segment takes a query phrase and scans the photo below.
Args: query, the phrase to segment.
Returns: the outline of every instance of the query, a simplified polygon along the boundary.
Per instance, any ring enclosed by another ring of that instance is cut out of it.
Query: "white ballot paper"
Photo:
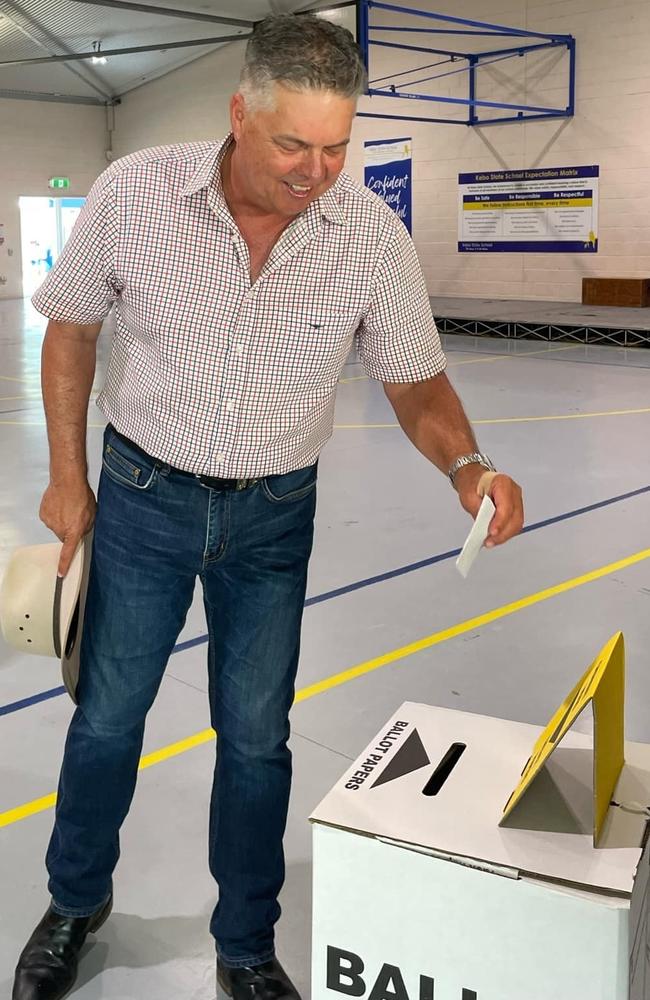
[[[486,495],[483,500],[471,530],[456,561],[456,566],[463,577],[467,577],[470,569],[488,535],[488,529],[496,508],[490,497]]]

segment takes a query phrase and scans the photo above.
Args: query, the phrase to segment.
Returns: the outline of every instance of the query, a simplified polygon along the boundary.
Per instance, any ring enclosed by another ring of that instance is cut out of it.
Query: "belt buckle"
[[[199,475],[197,477],[200,483],[208,488],[218,491],[223,491],[230,488],[224,484],[233,481],[217,477],[206,475]]]

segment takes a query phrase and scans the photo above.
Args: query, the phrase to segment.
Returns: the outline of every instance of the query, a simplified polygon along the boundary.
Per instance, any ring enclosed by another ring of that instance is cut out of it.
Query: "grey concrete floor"
[[[648,650],[650,585],[649,513],[650,501],[650,352],[638,349],[446,337],[450,376],[462,397],[484,450],[525,486],[528,531],[502,549],[482,553],[467,580],[460,578],[448,553],[461,546],[470,524],[444,477],[431,468],[402,435],[382,391],[351,357],[338,392],[337,431],[322,456],[315,550],[311,566],[297,702],[293,711],[294,786],[287,838],[287,876],[277,950],[305,997],[309,998],[310,908],[310,811],[404,699],[543,725],[611,634],[622,628],[627,644],[627,738],[650,742]],[[134,1000],[138,998],[213,1000],[214,954],[207,924],[215,893],[206,860],[207,807],[214,743],[205,742],[191,749],[181,746],[141,773],[134,806],[125,826],[114,914],[84,955],[76,999]],[[52,820],[51,800],[72,705],[65,696],[34,698],[61,685],[55,661],[21,656],[0,644],[0,997],[9,996],[12,970],[21,947],[47,904],[43,858]],[[15,545],[51,540],[36,514],[47,473],[46,437],[38,387],[39,355],[44,323],[26,303],[0,302],[0,573]],[[168,748],[208,727],[203,610],[197,597],[179,641],[200,640],[175,652],[148,722],[145,753]],[[98,477],[102,418],[91,406],[89,436],[92,480]],[[366,663],[363,675],[348,681],[344,672]],[[390,664],[377,666],[376,659],[398,650]],[[103,338],[98,381],[107,355]],[[576,725],[588,732],[589,717],[582,717]],[[551,590],[565,581],[571,585],[561,594]],[[517,611],[506,607],[528,597]],[[460,625],[453,639],[445,630]],[[322,692],[311,686],[328,680]],[[640,562],[625,562],[642,551]]]

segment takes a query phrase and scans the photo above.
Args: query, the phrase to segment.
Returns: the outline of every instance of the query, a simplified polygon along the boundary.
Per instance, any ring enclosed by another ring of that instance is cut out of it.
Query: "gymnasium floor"
[[[277,951],[306,999],[309,995],[310,811],[404,699],[544,725],[608,638],[622,628],[627,648],[627,739],[650,742],[648,643],[650,628],[650,351],[639,349],[446,337],[450,376],[462,397],[484,450],[525,487],[527,532],[501,549],[482,553],[466,581],[458,575],[453,561],[470,525],[447,481],[412,448],[400,431],[382,391],[351,358],[339,389],[335,435],[322,456],[315,550],[311,566],[297,702],[293,711],[294,788],[287,838],[287,877]],[[214,745],[208,734],[203,611],[196,600],[148,722],[144,769],[122,839],[122,857],[116,878],[114,914],[84,955],[75,999],[211,1000],[214,996],[214,950],[206,925],[215,898],[206,858],[207,805]],[[0,644],[0,996],[8,997],[16,956],[47,905],[43,857],[52,821],[52,801],[71,703],[61,692],[55,661],[25,658]],[[15,545],[51,540],[36,515],[47,472],[46,439],[38,389],[39,352],[44,323],[27,303],[0,302],[0,572]],[[93,482],[98,474],[102,419],[91,407],[89,445]],[[583,717],[577,727],[588,732],[589,718]]]

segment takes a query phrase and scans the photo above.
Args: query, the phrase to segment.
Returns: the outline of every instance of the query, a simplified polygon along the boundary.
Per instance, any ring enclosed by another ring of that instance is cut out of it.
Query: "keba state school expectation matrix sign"
[[[599,166],[587,166],[459,173],[459,203],[458,248],[459,252],[533,252],[596,253],[598,248],[598,194]]]

